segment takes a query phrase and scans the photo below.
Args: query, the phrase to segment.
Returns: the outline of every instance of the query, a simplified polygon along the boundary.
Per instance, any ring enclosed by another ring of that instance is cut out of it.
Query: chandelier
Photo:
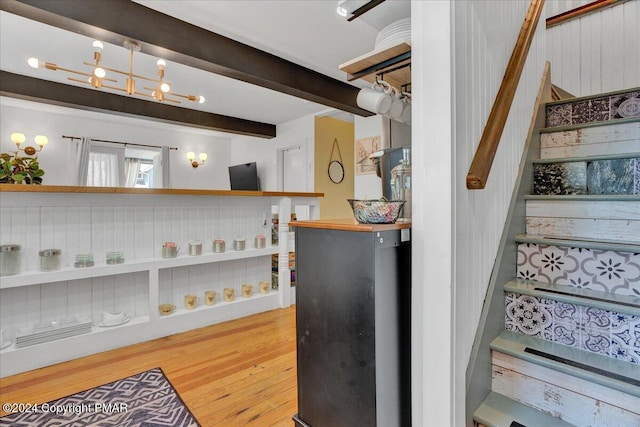
[[[160,102],[166,101],[176,103],[181,103],[176,97],[199,103],[205,103],[204,96],[184,95],[171,91],[171,84],[165,80],[165,72],[166,62],[160,58],[157,62],[157,79],[136,74],[133,72],[134,52],[140,50],[140,45],[132,41],[125,41],[123,46],[129,50],[129,71],[124,71],[108,67],[101,64],[102,59],[103,43],[97,40],[92,43],[94,50],[93,56],[94,62],[82,62],[87,66],[92,67],[91,72],[78,71],[62,67],[50,62],[45,62],[33,57],[28,59],[28,64],[33,68],[43,68],[55,71],[62,71],[84,77],[67,77],[71,81],[87,84],[97,89],[105,88],[124,92],[129,95],[136,95],[148,97]],[[107,76],[108,72],[126,76],[125,86],[117,86],[118,80]],[[154,87],[143,86],[143,92],[136,88],[136,80],[144,80]]]

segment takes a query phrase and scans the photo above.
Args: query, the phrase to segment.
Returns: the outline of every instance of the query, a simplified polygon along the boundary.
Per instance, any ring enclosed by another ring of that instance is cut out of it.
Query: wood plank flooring
[[[295,319],[295,307],[267,312],[81,358],[36,370],[0,379],[0,402],[43,403],[122,378],[156,367],[161,367],[186,404],[203,427],[227,426],[231,427],[250,426],[256,427],[275,426],[293,426],[292,416],[297,410]]]

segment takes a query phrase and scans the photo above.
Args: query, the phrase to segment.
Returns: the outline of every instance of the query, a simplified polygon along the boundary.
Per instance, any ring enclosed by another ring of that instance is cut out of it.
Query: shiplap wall
[[[568,11],[585,5],[592,2],[594,0],[547,0],[545,3],[546,12],[543,16],[545,19],[564,13]]]
[[[92,253],[97,265],[104,264],[107,251],[122,250],[126,261],[160,258],[163,241],[175,241],[183,254],[187,251],[189,240],[198,239],[203,240],[203,252],[212,252],[212,239],[220,237],[226,240],[227,250],[231,250],[234,237],[245,236],[247,249],[253,247],[253,237],[260,234],[270,237],[271,199],[262,197],[234,197],[138,196],[99,194],[40,195],[36,198],[29,194],[2,193],[0,212],[0,234],[3,244],[21,244],[23,272],[38,271],[40,249],[62,248],[62,268],[72,268],[77,253]],[[149,316],[149,272],[138,272],[4,289],[0,291],[0,325],[9,329],[10,339],[17,328],[74,316],[90,316],[95,324],[99,323],[102,311],[115,312],[126,311],[133,318]],[[172,303],[182,309],[184,294],[195,293],[200,297],[199,305],[203,304],[204,290],[216,290],[219,295],[224,287],[234,287],[238,296],[243,283],[253,284],[255,293],[259,281],[271,281],[271,255],[252,258],[159,270],[159,303]]]
[[[552,67],[552,82],[556,85],[576,96],[584,96],[636,87],[640,86],[640,6],[640,1],[633,0],[553,27],[547,30],[547,47]]]
[[[544,12],[541,17],[495,158],[485,190],[471,191],[466,188],[465,178],[483,130],[529,4],[523,1],[511,2],[469,2],[453,2],[455,27],[454,46],[454,71],[455,97],[454,114],[455,140],[454,157],[454,207],[455,223],[454,262],[455,266],[453,303],[455,307],[455,392],[458,414],[464,404],[465,374],[485,296],[506,217],[532,115],[546,60]],[[457,419],[454,425],[463,425],[463,419]]]

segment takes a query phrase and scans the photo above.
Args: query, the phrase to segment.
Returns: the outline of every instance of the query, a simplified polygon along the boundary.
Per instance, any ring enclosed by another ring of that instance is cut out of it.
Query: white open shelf
[[[229,302],[222,300],[223,301],[218,300],[219,296],[216,296],[216,302],[212,305],[208,305],[200,303],[198,306],[190,310],[176,306],[176,310],[172,313],[168,315],[162,315],[159,317],[161,321],[170,319],[176,316],[190,315],[191,314],[203,311],[219,309],[225,307],[241,304],[254,300],[265,298],[272,298],[277,295],[277,291],[271,290],[267,294],[255,293],[250,297],[246,298],[241,296],[236,296],[234,300]]]
[[[288,218],[296,204],[310,205],[312,219],[317,215],[318,199],[301,196],[261,197],[229,197],[205,195],[179,196],[144,194],[132,198],[116,194],[84,195],[60,193],[32,194],[17,192],[2,192],[0,234],[4,243],[21,244],[23,273],[0,278],[0,327],[5,330],[5,340],[13,343],[0,351],[0,378],[80,357],[290,305],[292,301],[289,268],[289,230],[287,221],[281,221],[278,230],[279,244],[261,249],[249,248],[243,251],[235,251],[228,247],[236,236],[246,236],[249,243],[257,234],[270,235],[268,219],[275,203],[280,218]],[[90,316],[93,323],[91,332],[19,348],[15,347],[16,331],[21,328],[70,316]],[[38,272],[38,251],[43,248],[60,248],[68,266],[56,271]],[[213,254],[211,238],[204,239],[206,252],[197,256],[186,255],[187,242],[199,236],[220,237],[227,241],[227,251]],[[113,313],[127,311],[132,319],[120,326],[98,327],[102,310]],[[272,257],[278,253],[278,289],[259,294],[258,281],[272,281]],[[160,248],[165,241],[174,241],[183,250],[177,258],[165,259],[160,257]],[[93,253],[96,266],[76,269],[72,263],[75,253]],[[125,260],[122,264],[106,265],[104,255],[115,248],[123,251]],[[194,293],[201,299],[194,310],[184,310],[184,297]],[[173,303],[177,311],[167,316],[159,315],[158,304]],[[235,301],[225,303],[221,293],[226,286],[236,289]],[[210,306],[203,304],[206,289],[218,292],[216,303]],[[253,284],[253,296],[242,298],[241,286],[246,283]]]
[[[20,274],[12,276],[7,276],[0,278],[0,289],[6,289],[55,282],[81,279],[99,277],[158,269],[179,267],[258,257],[271,255],[279,252],[279,246],[271,246],[261,249],[250,248],[243,251],[230,250],[223,253],[215,253],[211,252],[196,256],[182,255],[170,259],[158,258],[140,259],[112,265],[98,264],[92,267],[83,268],[67,267],[59,270],[46,272],[36,271],[26,271]]]

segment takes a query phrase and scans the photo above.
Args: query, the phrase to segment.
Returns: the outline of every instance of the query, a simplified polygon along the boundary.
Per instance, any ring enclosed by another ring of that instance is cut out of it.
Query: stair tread
[[[583,156],[579,157],[561,157],[557,158],[537,159],[533,160],[533,164],[547,164],[558,163],[581,162],[589,162],[603,160],[608,160],[631,159],[640,157],[640,152],[633,152],[629,153],[604,155]]]
[[[496,392],[490,392],[478,409],[476,409],[473,416],[474,420],[489,427],[510,427],[514,421],[518,422],[526,427],[546,426],[553,427],[573,427],[574,425],[566,422],[508,398]]]
[[[640,253],[640,245],[636,242],[631,242],[585,239],[575,239],[559,237],[553,237],[525,234],[518,234],[515,238],[516,243],[528,243],[561,246],[566,246],[623,252]],[[566,196],[554,196],[557,197],[568,197]],[[546,198],[551,196],[542,196]]]
[[[527,295],[576,304],[584,306],[593,307],[615,312],[640,316],[640,297],[613,294],[590,289],[583,289],[568,285],[564,285],[552,284],[534,280],[516,279],[507,283],[504,287],[505,291],[510,292]]]
[[[640,398],[640,367],[634,364],[560,344],[551,342],[538,338],[510,331],[504,331],[490,343],[491,350],[496,351],[570,375],[627,393]],[[554,358],[543,357],[542,354],[550,355]]]
[[[546,106],[555,105],[560,105],[570,103],[578,102],[591,99],[595,99],[603,97],[640,91],[640,87],[634,87],[630,88],[595,94],[571,98],[555,101],[548,102],[545,104]]]
[[[633,201],[637,202],[640,201],[640,194],[582,194],[552,195],[541,194],[539,195],[533,195],[524,195],[524,200],[538,200],[561,201],[604,201]]]
[[[539,129],[540,133],[550,133],[568,131],[580,129],[588,127],[596,127],[628,123],[632,123],[640,121],[640,118],[634,117],[630,118],[624,118],[612,120],[604,121],[590,122],[578,124],[555,126],[550,127],[546,127]]]

